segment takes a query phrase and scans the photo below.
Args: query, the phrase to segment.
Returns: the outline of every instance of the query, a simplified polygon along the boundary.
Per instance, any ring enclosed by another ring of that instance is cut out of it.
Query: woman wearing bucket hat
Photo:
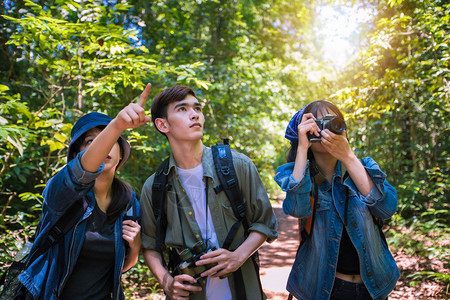
[[[129,185],[115,177],[115,173],[128,159],[130,152],[130,145],[121,135],[124,130],[141,126],[151,119],[145,115],[144,105],[151,87],[149,83],[137,103],[132,103],[122,109],[114,119],[103,114],[94,112],[86,114],[77,121],[72,130],[68,154],[68,164],[48,182],[44,194],[43,215],[38,228],[39,233],[33,247],[40,244],[40,238],[45,237],[60,217],[69,217],[66,212],[77,203],[82,203],[81,217],[74,221],[75,225],[66,233],[62,239],[32,262],[29,266],[19,277],[20,281],[36,299],[125,299],[121,286],[121,274],[131,268],[137,261],[140,249],[139,204],[134,193]]]
[[[291,295],[299,299],[385,299],[395,286],[399,276],[399,271],[385,241],[379,221],[391,218],[397,207],[397,197],[395,189],[386,180],[386,176],[373,159],[369,157],[358,159],[351,149],[347,139],[345,122],[342,114],[336,106],[329,102],[320,100],[310,103],[295,114],[287,127],[285,136],[292,144],[286,163],[277,169],[275,180],[287,194],[282,206],[285,213],[299,218],[301,241],[287,284],[287,289]]]

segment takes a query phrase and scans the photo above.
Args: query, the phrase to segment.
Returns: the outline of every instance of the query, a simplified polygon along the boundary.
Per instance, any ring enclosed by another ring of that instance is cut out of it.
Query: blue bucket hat
[[[75,150],[73,146],[78,139],[85,133],[91,129],[100,126],[107,126],[112,120],[110,117],[104,114],[96,112],[91,112],[81,117],[75,124],[72,129],[71,134],[71,141],[69,145],[67,161],[73,160]],[[128,158],[130,154],[130,145],[121,135],[118,140],[119,145],[122,151],[122,158],[117,167],[118,168],[124,164]]]

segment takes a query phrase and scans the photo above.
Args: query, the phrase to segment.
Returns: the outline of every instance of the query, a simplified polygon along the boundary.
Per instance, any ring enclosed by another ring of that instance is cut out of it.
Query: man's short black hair
[[[151,113],[152,121],[155,126],[155,128],[159,131],[154,121],[158,118],[167,118],[167,109],[170,103],[177,102],[181,101],[187,97],[185,96],[191,95],[198,99],[194,91],[190,88],[186,86],[175,85],[165,89],[158,94],[152,103],[151,108]],[[164,133],[161,134],[165,135]]]

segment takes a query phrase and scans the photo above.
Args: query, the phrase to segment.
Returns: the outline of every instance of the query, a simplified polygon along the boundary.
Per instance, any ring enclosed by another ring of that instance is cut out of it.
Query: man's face
[[[187,140],[192,141],[199,140],[203,137],[204,116],[202,112],[202,106],[195,97],[189,94],[183,100],[169,104],[167,111],[167,117],[166,122],[167,130],[166,135],[176,140]]]

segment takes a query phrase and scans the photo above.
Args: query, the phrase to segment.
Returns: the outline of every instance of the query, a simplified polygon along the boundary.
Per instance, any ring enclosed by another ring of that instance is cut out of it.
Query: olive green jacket
[[[267,236],[267,241],[272,242],[277,238],[278,234],[276,230],[276,219],[266,192],[257,170],[252,161],[245,155],[232,151],[233,161],[246,207],[246,216],[249,226],[249,231],[257,231]],[[165,242],[166,247],[174,247],[178,249],[183,249],[183,237],[187,247],[191,248],[197,241],[201,240],[201,232],[197,223],[191,203],[178,174],[172,153],[169,162],[169,170],[168,183],[173,186],[166,194],[166,208],[167,224]],[[202,159],[204,176],[204,180],[208,182],[208,203],[219,244],[223,245],[225,239],[232,226],[237,220],[234,214],[229,200],[223,191],[216,194],[213,188],[221,183],[215,171],[211,149],[204,146]],[[141,197],[142,235],[142,247],[148,249],[156,249],[156,223],[152,206],[152,186],[155,174],[146,180],[143,187]],[[259,281],[252,262],[249,258],[241,267],[248,299],[253,299],[259,292]],[[230,250],[234,250],[245,241],[244,229],[241,225],[231,245]],[[191,295],[190,299],[206,299],[205,293],[201,292]],[[230,275],[229,280],[230,288],[235,299],[234,281]],[[180,210],[176,204],[176,192],[180,203]]]

